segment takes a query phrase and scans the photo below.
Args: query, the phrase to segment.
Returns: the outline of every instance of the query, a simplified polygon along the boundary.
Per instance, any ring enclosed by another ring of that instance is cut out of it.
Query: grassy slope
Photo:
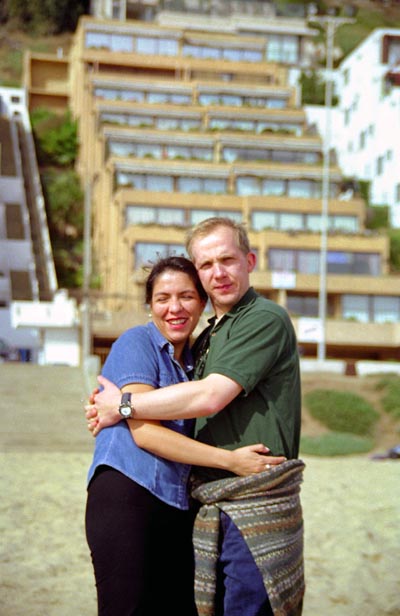
[[[383,451],[391,447],[400,442],[400,422],[396,420],[382,410],[381,403],[382,392],[378,391],[376,387],[377,382],[381,380],[381,376],[371,376],[361,377],[345,376],[330,374],[306,374],[302,375],[302,384],[303,394],[314,389],[331,389],[351,392],[360,396],[366,400],[381,414],[374,435],[376,445],[373,451]],[[310,416],[305,405],[303,405],[303,414],[302,431],[303,435],[312,436],[317,436],[326,432],[326,429],[317,421]]]

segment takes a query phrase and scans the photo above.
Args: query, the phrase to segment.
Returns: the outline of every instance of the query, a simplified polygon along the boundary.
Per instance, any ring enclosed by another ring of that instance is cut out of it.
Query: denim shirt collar
[[[147,325],[150,331],[152,338],[160,349],[166,348],[173,362],[178,362],[174,357],[174,346],[162,335],[160,331],[153,322],[149,322]],[[194,362],[192,354],[190,349],[189,342],[187,342],[183,350],[182,356],[182,360],[184,368],[185,373],[190,373],[194,368]]]

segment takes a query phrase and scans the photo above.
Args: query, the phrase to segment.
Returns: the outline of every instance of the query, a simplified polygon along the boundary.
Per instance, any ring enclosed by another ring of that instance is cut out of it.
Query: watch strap
[[[131,392],[126,392],[122,393],[121,401],[121,405],[131,406],[131,397],[132,396]]]

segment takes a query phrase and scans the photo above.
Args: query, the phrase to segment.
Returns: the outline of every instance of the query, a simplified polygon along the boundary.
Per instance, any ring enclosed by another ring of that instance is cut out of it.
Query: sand
[[[28,364],[4,364],[0,365],[0,463],[1,492],[0,511],[0,615],[8,616],[96,616],[95,590],[90,558],[84,534],[85,482],[93,445],[92,438],[86,430],[81,401],[85,395],[85,382],[79,369],[64,367],[41,367]],[[302,496],[305,525],[305,541],[306,593],[303,616],[400,616],[400,570],[398,562],[400,543],[400,461],[372,461],[366,456],[328,458],[303,457],[306,463]]]

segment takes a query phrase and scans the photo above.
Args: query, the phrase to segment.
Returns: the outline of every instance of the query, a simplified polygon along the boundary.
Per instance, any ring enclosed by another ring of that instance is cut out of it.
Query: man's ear
[[[255,254],[256,253],[250,252],[247,255],[247,268],[249,273],[253,271],[256,265],[256,262],[257,258]]]

